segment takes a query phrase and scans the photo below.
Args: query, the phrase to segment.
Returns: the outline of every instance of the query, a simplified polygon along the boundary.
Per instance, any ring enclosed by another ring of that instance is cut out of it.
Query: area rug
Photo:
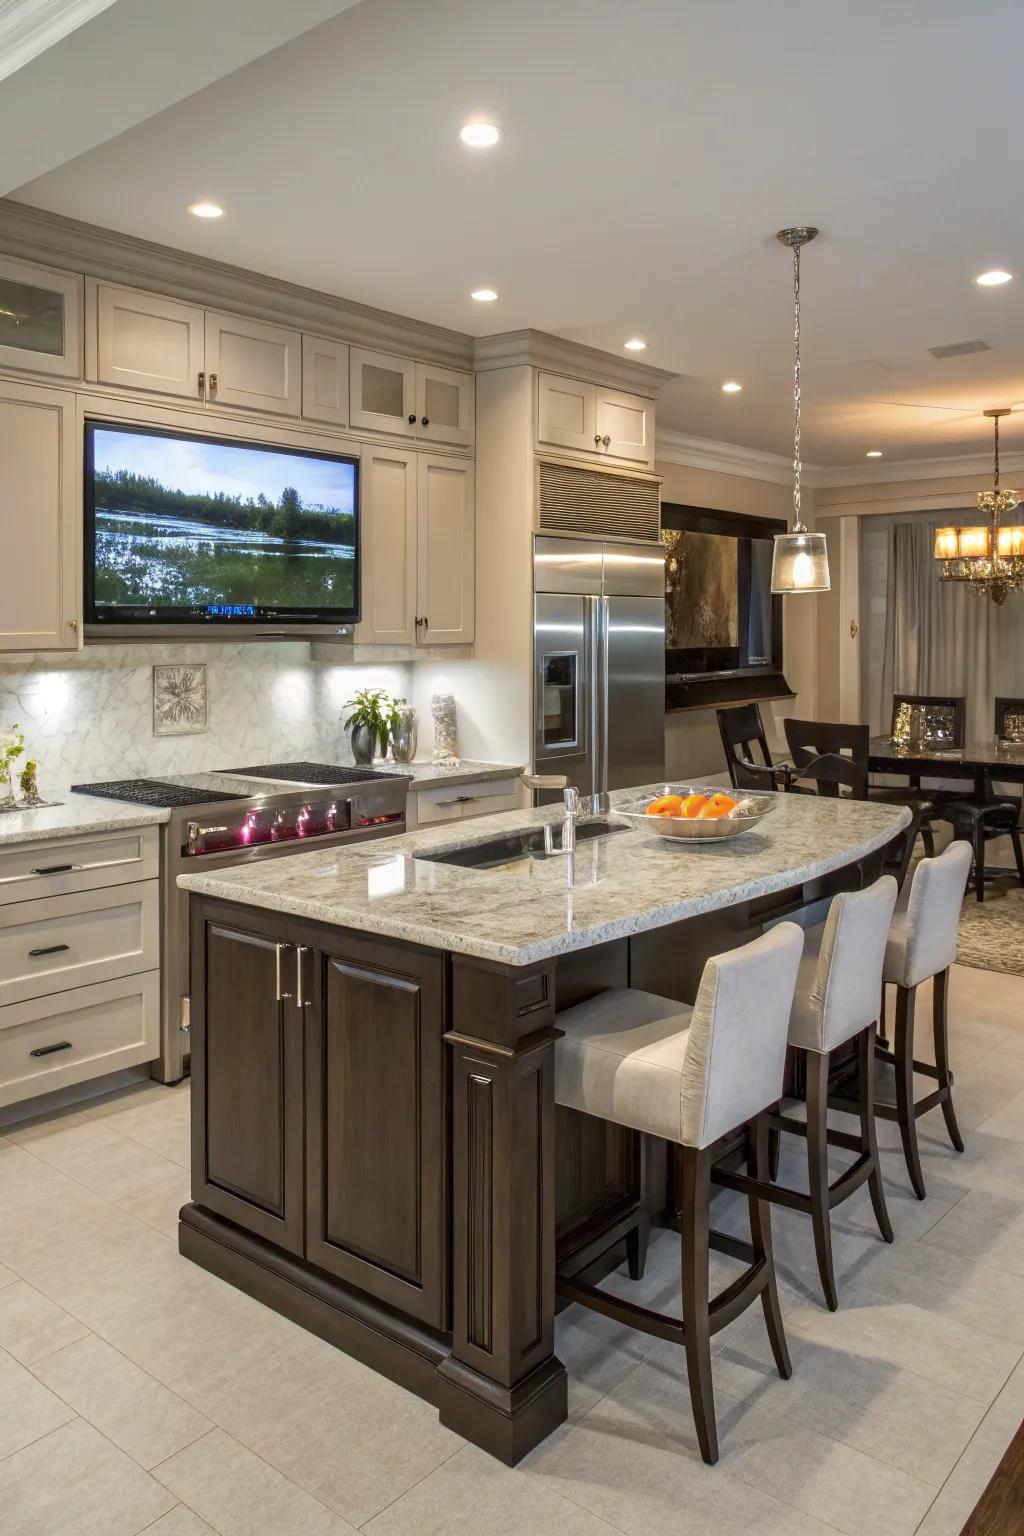
[[[960,963],[974,968],[1024,975],[1024,888],[1014,876],[995,880],[986,884],[984,902],[978,903],[972,888],[962,906],[957,957]]]

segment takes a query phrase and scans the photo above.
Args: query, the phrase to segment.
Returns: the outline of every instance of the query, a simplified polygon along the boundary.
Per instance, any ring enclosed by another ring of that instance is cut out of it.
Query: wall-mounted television
[[[97,421],[85,422],[85,617],[91,635],[163,631],[293,630],[299,626],[325,633],[359,619],[359,460],[350,456]]]

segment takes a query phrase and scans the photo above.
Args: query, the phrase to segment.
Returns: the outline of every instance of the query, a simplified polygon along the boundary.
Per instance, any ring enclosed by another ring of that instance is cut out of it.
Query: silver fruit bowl
[[[733,838],[755,827],[775,808],[777,797],[772,794],[751,794],[740,791],[725,790],[720,786],[667,784],[655,794],[647,794],[641,799],[622,803],[613,807],[613,814],[621,817],[637,829],[668,839],[696,843],[708,843]],[[720,818],[689,818],[646,814],[646,807],[662,795],[677,795],[702,794],[708,796],[724,792],[732,794],[738,801],[735,809]]]

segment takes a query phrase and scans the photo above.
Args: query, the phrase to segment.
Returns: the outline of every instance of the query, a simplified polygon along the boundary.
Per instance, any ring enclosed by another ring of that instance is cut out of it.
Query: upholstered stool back
[[[824,1054],[847,1041],[877,1019],[884,956],[898,890],[895,879],[887,874],[866,890],[840,893],[833,899],[823,926],[809,930],[794,1001],[789,1037],[790,1045]]]
[[[945,970],[955,961],[960,914],[972,863],[972,849],[967,841],[955,840],[938,857],[922,859],[904,885],[895,912],[885,956],[884,981],[909,988]]]

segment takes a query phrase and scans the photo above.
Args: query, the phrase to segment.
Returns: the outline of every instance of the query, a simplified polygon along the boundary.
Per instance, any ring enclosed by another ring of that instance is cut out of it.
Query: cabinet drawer
[[[159,972],[154,970],[140,975],[71,990],[54,997],[0,1007],[0,1107],[61,1087],[155,1059],[159,1051]]]
[[[0,1006],[6,1005],[153,968],[159,965],[158,881],[150,880],[106,890],[86,892],[5,906],[0,913]]]
[[[0,907],[11,902],[54,896],[156,878],[159,873],[159,840],[157,826],[0,847]]]
[[[518,782],[513,776],[506,779],[461,783],[416,791],[417,824],[422,825],[516,809],[519,805]]]

